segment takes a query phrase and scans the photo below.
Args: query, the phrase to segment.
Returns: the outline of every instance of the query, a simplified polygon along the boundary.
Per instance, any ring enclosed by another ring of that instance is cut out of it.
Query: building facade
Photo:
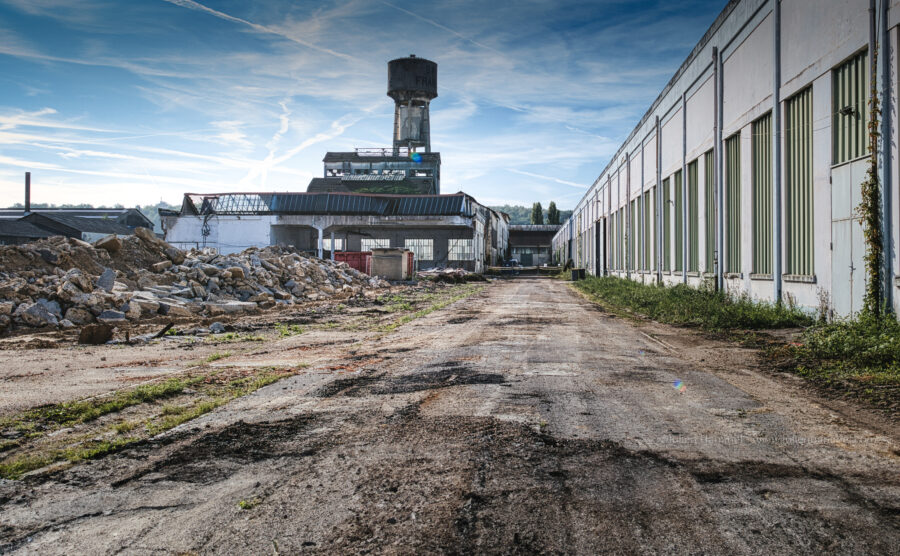
[[[728,4],[591,187],[552,241],[556,260],[570,259],[593,274],[621,276],[648,283],[700,285],[704,282],[770,302],[781,300],[841,318],[860,311],[865,287],[863,228],[856,210],[861,200],[861,183],[874,156],[882,186],[886,302],[900,310],[897,246],[900,214],[897,173],[897,49],[900,0],[733,0]],[[872,83],[884,107],[877,127],[882,136],[873,154],[868,144],[869,100]]]
[[[555,234],[559,229],[560,225],[509,225],[510,258],[517,259],[522,266],[540,266],[551,263],[552,242]]]
[[[180,248],[212,248],[224,253],[233,253],[247,248],[271,245],[288,245],[321,257],[336,251],[369,251],[374,248],[406,248],[414,253],[416,268],[445,267],[463,268],[475,272],[483,272],[486,266],[499,265],[508,251],[508,216],[481,205],[464,193],[445,195],[374,195],[339,193],[233,193],[185,195],[181,211],[160,211],[166,241]]]

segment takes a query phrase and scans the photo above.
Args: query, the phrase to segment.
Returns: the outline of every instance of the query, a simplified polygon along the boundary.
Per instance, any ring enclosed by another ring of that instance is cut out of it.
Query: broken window
[[[463,261],[474,260],[473,239],[450,239],[448,241],[449,249],[448,260],[453,261]]]
[[[404,244],[406,249],[413,252],[416,260],[421,261],[430,261],[434,260],[433,251],[433,239],[406,239]]]
[[[376,248],[390,248],[390,239],[386,238],[381,239],[367,238],[363,238],[361,241],[361,251],[370,251]]]
[[[328,251],[332,251],[332,242],[331,238],[323,238],[323,250]],[[335,250],[340,251],[344,250],[343,243],[343,239],[339,238],[334,240],[335,246]]]

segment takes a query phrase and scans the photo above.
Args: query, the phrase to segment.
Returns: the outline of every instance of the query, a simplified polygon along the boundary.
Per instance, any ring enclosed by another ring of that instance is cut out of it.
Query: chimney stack
[[[30,197],[31,181],[31,173],[26,171],[25,176],[25,194],[24,211],[24,215],[30,214],[31,210],[31,201]]]

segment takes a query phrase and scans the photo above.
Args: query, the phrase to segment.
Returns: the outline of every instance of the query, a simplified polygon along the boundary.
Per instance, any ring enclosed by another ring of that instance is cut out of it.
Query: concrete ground
[[[558,280],[522,279],[491,283],[482,293],[406,324],[387,335],[331,347],[332,358],[126,451],[45,477],[0,482],[0,553],[251,553],[573,553],[896,554],[900,541],[900,447],[892,425],[823,403],[796,382],[761,371],[753,351],[658,324],[637,325],[601,312]],[[264,357],[278,358],[277,347],[267,346]]]

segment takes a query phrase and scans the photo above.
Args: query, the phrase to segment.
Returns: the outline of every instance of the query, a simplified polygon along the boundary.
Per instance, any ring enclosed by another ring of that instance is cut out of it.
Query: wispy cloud
[[[340,58],[347,60],[354,61],[354,57],[347,54],[330,49],[305,40],[291,33],[287,33],[283,30],[276,27],[258,24],[208,7],[194,0],[163,0],[163,1],[182,7],[202,12],[224,20],[244,25],[257,32],[275,35],[314,50]]]

